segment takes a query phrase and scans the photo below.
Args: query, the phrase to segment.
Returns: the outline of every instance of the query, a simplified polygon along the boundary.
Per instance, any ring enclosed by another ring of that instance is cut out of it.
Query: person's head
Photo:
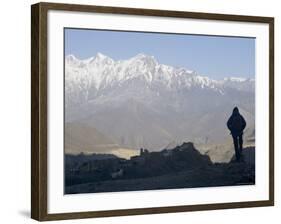
[[[233,114],[239,114],[239,110],[238,107],[235,107],[233,110]]]

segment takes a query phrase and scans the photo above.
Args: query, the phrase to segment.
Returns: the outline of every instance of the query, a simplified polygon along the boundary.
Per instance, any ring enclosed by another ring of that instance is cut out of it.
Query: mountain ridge
[[[255,79],[231,77],[218,81],[199,75],[195,72],[182,68],[175,68],[171,66],[159,64],[155,57],[139,54],[127,60],[116,61],[102,54],[97,54],[96,56],[83,60],[79,60],[73,55],[66,57],[65,72],[65,122],[77,123],[92,127],[116,144],[121,148],[136,149],[143,147],[153,151],[161,149],[171,142],[186,142],[191,141],[197,144],[215,144],[231,140],[225,124],[234,106],[238,106],[247,123],[245,133],[246,137],[254,133],[255,125]]]
[[[149,88],[157,86],[164,88],[170,91],[175,91],[189,89],[195,87],[211,89],[220,93],[220,94],[224,94],[226,88],[241,88],[241,82],[245,87],[241,90],[246,91],[253,91],[255,79],[251,79],[232,77],[226,78],[219,80],[212,79],[206,76],[202,76],[194,71],[181,67],[179,68],[158,63],[154,56],[146,55],[142,53],[126,60],[119,60],[115,61],[109,57],[98,52],[96,55],[87,59],[80,60],[73,55],[68,55],[65,60],[66,64],[66,90],[69,95],[79,95],[78,91],[83,92],[81,101],[86,101],[92,99],[105,89],[115,86],[122,85],[129,81],[133,82],[137,80],[144,83]],[[71,105],[66,98],[66,106]],[[74,86],[78,86],[76,90]]]

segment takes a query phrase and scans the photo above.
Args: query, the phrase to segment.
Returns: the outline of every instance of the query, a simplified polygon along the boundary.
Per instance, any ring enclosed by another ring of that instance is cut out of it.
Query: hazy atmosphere
[[[247,38],[165,34],[69,29],[65,30],[65,152],[68,156],[66,160],[66,184],[70,186],[66,192],[73,193],[152,189],[230,185],[253,183],[254,173],[255,121],[255,39]],[[244,133],[244,149],[247,166],[240,166],[231,177],[218,176],[222,169],[227,169],[234,155],[233,141],[226,124],[236,105],[247,123]],[[183,183],[181,174],[176,177],[170,174],[178,170],[185,176],[187,169],[196,169],[202,166],[210,166],[208,172],[202,173],[202,177],[212,174],[217,181],[205,182],[201,180]],[[131,179],[155,177],[160,178],[153,187],[148,179],[143,180],[144,185],[139,189]],[[96,185],[90,189],[88,184],[83,185],[82,175],[88,182],[100,180],[109,181],[100,186]],[[122,179],[113,188],[111,180]],[[73,174],[73,169],[84,174],[79,176]],[[249,176],[240,175],[247,168]],[[154,164],[148,171],[140,167],[149,167]],[[171,185],[170,177],[176,178]],[[177,160],[181,157],[187,159],[183,161]],[[226,164],[218,167],[215,163]]]

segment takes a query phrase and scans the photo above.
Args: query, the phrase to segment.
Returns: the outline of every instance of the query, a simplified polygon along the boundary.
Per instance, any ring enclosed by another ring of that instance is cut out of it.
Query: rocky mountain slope
[[[98,52],[96,56],[82,61],[70,54],[65,59],[65,119],[67,123],[83,125],[97,130],[93,135],[100,133],[106,141],[116,145],[120,148],[132,150],[137,150],[142,147],[157,151],[162,149],[173,141],[179,142],[192,141],[197,144],[215,144],[225,142],[230,136],[225,124],[234,106],[238,106],[247,122],[247,128],[245,132],[245,138],[253,137],[255,126],[254,122],[255,112],[255,80],[242,78],[227,78],[220,80],[215,80],[184,68],[178,68],[161,64],[152,56],[141,54],[129,59],[116,61]],[[93,152],[101,151],[99,145],[94,144],[88,149]],[[71,151],[82,151],[85,149],[74,147],[70,144],[66,147]],[[77,141],[81,142],[82,136],[77,132]]]

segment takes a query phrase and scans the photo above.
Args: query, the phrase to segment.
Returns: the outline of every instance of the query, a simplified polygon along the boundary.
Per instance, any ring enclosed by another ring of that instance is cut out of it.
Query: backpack
[[[238,132],[242,131],[243,127],[243,121],[241,116],[240,115],[236,115],[232,117],[232,130],[234,131],[238,131]]]

